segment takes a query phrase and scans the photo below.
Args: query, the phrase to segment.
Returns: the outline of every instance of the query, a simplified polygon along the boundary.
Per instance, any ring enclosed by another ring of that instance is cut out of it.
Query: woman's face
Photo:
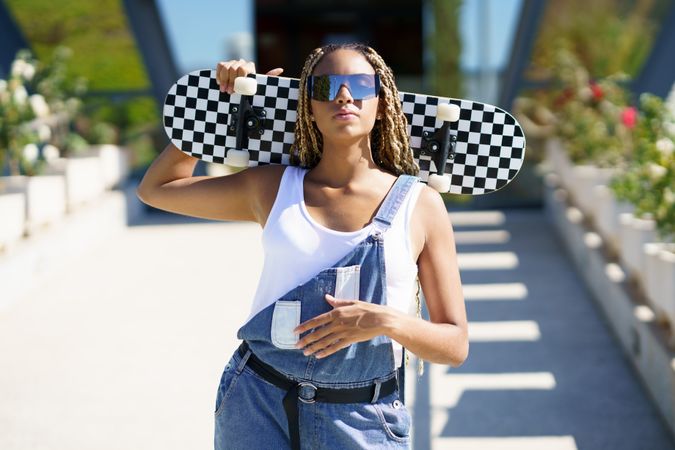
[[[364,137],[369,135],[373,128],[377,117],[379,100],[377,96],[366,100],[355,100],[347,87],[343,85],[339,89],[334,99],[327,101],[318,101],[311,98],[311,110],[316,124],[325,139],[334,139],[338,140]],[[375,74],[375,70],[360,52],[346,49],[341,49],[324,56],[314,69],[313,75],[340,75],[363,74]]]

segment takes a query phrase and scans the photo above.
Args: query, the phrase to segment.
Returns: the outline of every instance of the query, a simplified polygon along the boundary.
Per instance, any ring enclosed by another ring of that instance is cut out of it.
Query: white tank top
[[[290,290],[306,282],[323,269],[331,267],[354,248],[370,234],[372,223],[360,230],[349,232],[336,231],[321,225],[312,218],[305,206],[303,185],[304,177],[308,170],[294,166],[287,166],[283,173],[277,195],[262,234],[264,264],[249,316],[246,322]],[[413,209],[423,185],[417,182],[407,195],[389,229],[383,233],[385,252],[387,305],[408,314],[416,288],[417,265],[411,254],[409,224]],[[393,340],[396,365],[401,365],[401,345]]]

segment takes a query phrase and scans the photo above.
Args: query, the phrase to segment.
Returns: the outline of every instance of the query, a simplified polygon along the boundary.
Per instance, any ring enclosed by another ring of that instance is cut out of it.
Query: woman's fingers
[[[332,321],[332,311],[322,314],[304,322],[299,325],[293,330],[295,334],[300,334],[311,329],[319,327],[328,323]]]
[[[351,345],[350,341],[346,339],[336,339],[329,345],[325,347],[319,351],[315,353],[315,356],[320,359],[333,354],[340,350],[341,350]]]
[[[282,68],[276,68],[267,72],[266,75],[273,76],[279,76],[285,70]]]
[[[216,79],[219,84],[221,93],[227,91],[229,84],[230,70],[234,67],[235,61],[219,62],[216,71]]]
[[[309,348],[315,343],[327,336],[331,334],[333,331],[332,327],[328,326],[323,326],[316,329],[301,339],[296,343],[296,348],[301,349]]]
[[[234,81],[237,77],[246,76],[251,73],[255,73],[255,67],[254,63],[241,59],[239,60],[233,60],[218,63],[216,69],[216,79],[220,87],[221,92],[227,92],[231,95],[234,91]]]
[[[220,92],[226,92],[230,94],[234,93],[234,80],[238,77],[244,77],[252,73],[256,73],[255,64],[252,62],[241,59],[239,60],[234,60],[219,62],[216,67],[216,79],[220,87]],[[267,75],[274,76],[280,75],[284,69],[280,68],[275,68],[266,73]]]
[[[336,346],[342,345],[341,349],[349,345],[345,339],[342,333],[329,333],[306,347],[305,347],[303,352],[305,356],[308,356],[314,354],[318,357],[318,356],[326,354],[327,350],[332,350],[330,353],[337,351]]]

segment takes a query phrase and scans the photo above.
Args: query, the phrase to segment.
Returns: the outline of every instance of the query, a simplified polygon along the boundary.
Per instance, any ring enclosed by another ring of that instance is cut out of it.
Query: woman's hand
[[[392,310],[382,305],[356,300],[339,300],[326,293],[325,299],[335,309],[315,317],[301,324],[293,330],[297,335],[312,329],[316,329],[311,333],[305,336],[296,344],[296,348],[303,349],[306,356],[313,354],[318,358],[328,356],[354,343],[369,340],[376,336],[385,334],[386,325],[392,317]]]
[[[218,63],[216,67],[216,79],[220,87],[221,92],[226,92],[230,94],[234,93],[234,80],[238,77],[244,77],[252,73],[256,73],[255,64],[252,62],[241,59],[239,60],[232,60]],[[277,68],[269,71],[266,75],[277,76],[283,72],[283,68]]]

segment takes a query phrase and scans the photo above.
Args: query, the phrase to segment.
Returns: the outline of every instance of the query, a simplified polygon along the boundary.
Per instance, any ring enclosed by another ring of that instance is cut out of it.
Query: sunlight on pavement
[[[469,301],[492,300],[524,300],[528,295],[528,291],[525,283],[493,283],[489,284],[463,284],[463,291],[465,300]]]
[[[498,226],[505,223],[505,214],[500,211],[469,211],[465,212],[453,212],[449,214],[453,226]]]
[[[473,438],[436,438],[431,450],[543,450],[577,450],[578,448],[573,436],[543,436],[521,437],[507,437]]]
[[[434,379],[434,383],[446,387],[445,389],[436,391],[431,401],[433,407],[455,408],[465,390],[553,390],[556,386],[556,380],[551,372],[494,373],[490,374],[481,373],[463,374],[447,373],[447,367],[442,365],[430,365],[430,376]]]
[[[456,244],[462,245],[471,244],[503,244],[508,242],[511,237],[509,232],[504,230],[490,230],[486,231],[458,231],[454,233],[455,240]]]
[[[517,255],[512,252],[480,252],[476,253],[458,253],[458,259],[460,270],[489,270],[512,269],[517,267],[519,263]]]
[[[535,341],[541,339],[541,334],[538,325],[535,321],[523,320],[525,321],[493,321],[469,322],[468,327],[470,342],[499,341]]]

